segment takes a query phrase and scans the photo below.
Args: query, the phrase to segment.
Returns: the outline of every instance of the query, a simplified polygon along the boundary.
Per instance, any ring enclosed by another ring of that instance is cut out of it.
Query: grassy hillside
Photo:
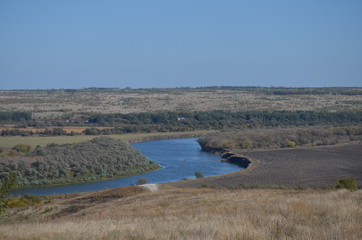
[[[250,240],[271,239],[316,239],[323,240],[362,239],[362,231],[360,224],[362,220],[362,191],[351,192],[344,190],[323,191],[259,190],[178,189],[164,186],[157,192],[150,192],[134,186],[91,193],[80,194],[74,197],[53,199],[49,203],[33,207],[9,209],[0,218],[0,238],[16,240],[45,239],[156,239],[195,239],[246,239]]]
[[[57,184],[63,184],[85,182],[136,174],[153,170],[159,168],[158,164],[148,160],[139,152],[125,142],[108,137],[98,137],[83,143],[58,145],[53,143],[43,147],[38,146],[31,151],[23,155],[6,155],[0,158],[0,178],[4,177],[5,174],[11,172],[17,172],[18,178],[19,186],[31,186]]]

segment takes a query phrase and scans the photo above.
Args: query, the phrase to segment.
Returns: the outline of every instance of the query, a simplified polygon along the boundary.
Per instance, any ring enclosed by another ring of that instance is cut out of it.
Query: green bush
[[[339,179],[336,184],[336,188],[339,189],[340,189],[344,188],[348,190],[353,191],[357,190],[357,183],[356,179],[350,178],[342,178],[344,179]]]
[[[16,173],[11,173],[7,175],[6,175],[2,185],[1,184],[0,191],[0,214],[7,208],[9,207],[9,199],[7,198],[7,194],[11,191],[16,184],[17,180],[16,181],[17,176]]]
[[[205,175],[201,172],[195,172],[195,177],[198,178],[203,178],[204,176]]]
[[[142,177],[138,179],[137,185],[142,185],[147,183],[147,179],[143,177]]]
[[[41,197],[34,195],[29,194],[25,194],[25,195],[19,198],[9,198],[8,205],[11,208],[22,207],[33,206],[41,203],[42,200]]]

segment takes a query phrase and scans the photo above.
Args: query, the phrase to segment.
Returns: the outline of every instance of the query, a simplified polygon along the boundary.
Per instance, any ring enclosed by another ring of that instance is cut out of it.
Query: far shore
[[[37,145],[44,146],[51,143],[60,144],[73,143],[77,143],[89,140],[102,135],[77,135],[75,136],[45,136],[47,137],[39,136],[24,136],[26,137],[18,136],[14,136],[0,137],[0,147],[4,147],[11,148],[17,144],[21,143],[29,145],[33,148],[37,146]],[[135,143],[149,141],[168,139],[177,138],[184,138],[199,137],[203,135],[216,132],[216,130],[196,130],[198,131],[174,132],[164,132],[142,133],[116,134],[112,135],[105,135],[113,138],[127,141],[130,143]]]

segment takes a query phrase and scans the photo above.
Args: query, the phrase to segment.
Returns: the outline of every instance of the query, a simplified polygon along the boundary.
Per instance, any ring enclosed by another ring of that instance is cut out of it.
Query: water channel
[[[202,172],[205,177],[224,174],[241,170],[239,165],[221,162],[221,157],[210,153],[202,152],[196,138],[187,138],[183,139],[174,139],[144,142],[132,145],[149,159],[157,163],[163,167],[155,171],[132,176],[83,184],[78,184],[36,188],[22,189],[16,190],[10,194],[16,196],[26,194],[45,195],[69,193],[82,192],[101,190],[107,188],[114,188],[136,184],[139,178],[143,177],[147,179],[147,183],[161,183],[178,181],[185,178],[190,179],[195,178],[195,172]]]

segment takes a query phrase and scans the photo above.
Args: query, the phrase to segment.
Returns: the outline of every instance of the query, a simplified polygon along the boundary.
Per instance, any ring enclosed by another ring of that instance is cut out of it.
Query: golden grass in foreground
[[[1,218],[8,217],[14,219],[14,215],[26,220],[0,224],[0,239],[7,239],[175,239],[312,239],[362,239],[362,191],[350,192],[346,190],[330,191],[249,190],[176,189],[167,187],[157,192],[141,192],[135,195],[116,199],[106,202],[94,204],[83,204],[82,210],[56,218],[51,217],[49,209],[65,209],[67,202],[63,200],[59,200],[47,205],[19,210],[10,210]]]

